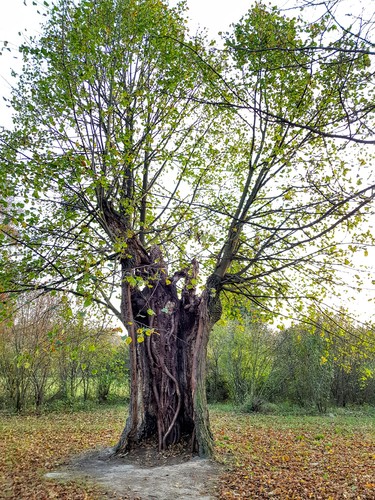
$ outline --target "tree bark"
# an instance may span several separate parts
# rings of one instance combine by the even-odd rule
[[[155,440],[160,451],[174,444],[183,443],[200,456],[205,457],[212,456],[213,441],[210,429],[205,386],[207,345],[210,331],[221,312],[218,291],[211,286],[214,280],[208,280],[208,285],[201,296],[197,296],[194,283],[198,272],[198,264],[194,261],[189,271],[182,271],[169,278],[159,250],[154,248],[150,253],[150,267],[153,271],[149,276],[149,285],[140,290],[130,285],[125,278],[130,271],[124,263],[123,270],[122,315],[132,341],[130,345],[131,393],[128,419],[116,450],[118,454],[126,453],[145,441]],[[185,281],[182,292],[178,293],[177,282],[182,277]]]
[[[136,234],[124,239],[128,232],[128,220],[107,201],[102,199],[103,225],[114,240],[125,240],[125,252],[121,259],[122,272],[121,281],[122,294],[121,305],[121,317],[130,337],[130,367],[131,389],[128,419],[116,449],[117,454],[127,453],[145,441],[155,440],[160,451],[180,442],[190,446],[193,453],[206,457],[212,454],[213,440],[209,424],[205,384],[207,345],[210,331],[221,314],[220,295],[221,277],[215,274],[208,278],[205,289],[200,297],[196,292],[196,281],[198,274],[198,263],[193,261],[190,269],[179,270],[170,277],[160,248],[156,245],[147,250]],[[183,284],[178,291],[177,284],[182,278]],[[142,286],[138,287],[137,278],[141,278]]]

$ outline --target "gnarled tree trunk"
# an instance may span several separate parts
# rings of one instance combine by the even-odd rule
[[[205,388],[206,354],[209,332],[221,314],[217,283],[213,277],[209,279],[205,290],[200,297],[196,294],[195,285],[198,268],[197,262],[193,262],[191,270],[180,272],[169,278],[159,249],[155,247],[150,251],[149,284],[141,290],[131,286],[125,277],[132,271],[124,261],[123,275],[122,314],[132,341],[130,345],[131,381],[131,396],[128,420],[117,447],[117,453],[127,452],[146,440],[154,438],[158,443],[159,450],[164,450],[170,445],[182,442],[189,444],[192,451],[206,457],[212,454],[212,436],[210,431]],[[177,280],[184,278],[183,291],[177,292]]]
[[[220,291],[221,277],[215,274],[208,278],[205,288],[201,296],[197,295],[195,286],[198,273],[198,263],[194,260],[189,268],[179,271],[170,276],[159,247],[154,245],[147,251],[140,239],[129,230],[129,220],[103,199],[102,204],[105,228],[112,238],[124,241],[124,253],[121,259],[122,272],[121,283],[122,290],[121,311],[122,319],[131,339],[130,352],[131,394],[128,420],[117,447],[117,454],[128,452],[143,442],[152,439],[157,440],[159,451],[179,442],[189,443],[192,451],[206,457],[212,454],[212,436],[210,431],[205,388],[206,356],[209,333],[221,314]],[[182,284],[178,291],[177,284],[181,279]]]

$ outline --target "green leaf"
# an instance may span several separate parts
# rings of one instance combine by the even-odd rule
[[[84,307],[88,307],[92,305],[92,297],[87,297],[84,301]]]

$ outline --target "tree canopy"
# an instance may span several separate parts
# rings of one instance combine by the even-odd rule
[[[328,14],[313,24],[287,17],[277,10],[257,3],[225,37],[225,50],[211,50],[202,36],[190,37],[185,29],[183,6],[171,9],[161,2],[113,1],[72,3],[65,0],[52,8],[42,36],[21,48],[26,63],[11,103],[15,113],[15,131],[2,133],[2,167],[4,224],[2,240],[8,245],[16,244],[17,263],[26,262],[21,272],[27,288],[44,287],[75,292],[108,303],[115,287],[116,257],[125,253],[132,254],[133,235],[144,245],[160,244],[174,270],[178,271],[195,258],[222,277],[224,289],[257,299],[307,294],[313,284],[333,281],[332,268],[349,261],[346,250],[337,243],[337,230],[345,232],[359,223],[373,196],[373,184],[364,182],[369,175],[370,149],[349,147],[349,142],[372,143],[373,95],[370,42],[361,38],[361,33],[342,32]],[[121,213],[129,233],[120,235],[102,215],[104,211]],[[299,271],[301,290],[291,292],[290,277],[293,270]],[[17,236],[7,233],[6,223],[9,219],[17,229]],[[127,277],[134,286],[145,277],[134,275]],[[11,289],[20,290],[22,285],[18,279]],[[360,235],[356,242],[363,243],[368,235]],[[142,267],[142,257],[135,267]]]

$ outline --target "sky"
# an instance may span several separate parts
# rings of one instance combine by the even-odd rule
[[[206,28],[210,38],[215,38],[220,31],[227,32],[231,24],[239,20],[253,4],[253,0],[187,0],[188,14],[190,21],[190,27],[193,32],[200,28]],[[39,31],[39,23],[42,17],[37,14],[37,9],[44,13],[43,0],[0,0],[0,47],[3,41],[7,41],[10,48],[15,48],[28,36],[36,35]],[[4,96],[9,95],[11,78],[10,73],[10,68],[16,69],[20,67],[20,62],[15,59],[13,55],[7,52],[0,57],[0,96]],[[3,101],[0,97],[0,124],[9,123],[9,112],[5,107]],[[269,3],[277,3],[281,8],[291,4],[296,0],[273,0]],[[357,6],[366,1],[366,5],[375,4],[375,0],[354,0]],[[351,4],[352,0],[345,0],[346,10],[352,10]],[[170,5],[175,5],[179,0],[169,0]],[[21,31],[21,36],[17,35]]]
[[[32,6],[33,0],[0,0],[0,46],[4,40],[9,43],[8,47],[15,48],[24,40],[24,36],[30,36],[38,33],[41,16],[37,14],[37,9],[44,13],[43,0],[34,0],[38,5]],[[244,0],[188,0],[189,14],[191,21],[190,26],[193,31],[199,28],[207,27],[209,36],[213,38],[220,31],[227,31],[230,24],[237,21],[250,7],[252,1]],[[15,59],[13,55],[7,52],[0,57],[0,124],[10,124],[9,112],[5,106],[2,97],[9,95],[11,78],[10,73],[10,67],[16,69],[20,67],[20,61]],[[177,4],[177,0],[170,0],[171,5]],[[17,35],[21,32],[22,36]]]
[[[227,31],[232,23],[236,22],[249,9],[253,2],[246,0],[187,0],[191,31],[206,27],[210,38],[214,38],[219,31]],[[15,48],[24,41],[25,37],[38,34],[41,16],[37,14],[38,7],[43,12],[43,0],[34,0],[38,5],[32,6],[33,0],[0,0],[0,45],[6,40],[11,48]],[[18,52],[12,54],[7,52],[0,57],[0,125],[10,126],[10,110],[6,108],[2,96],[9,96],[12,79],[10,75],[10,67],[16,70],[21,68],[20,60],[14,58]],[[351,302],[351,309],[356,310],[362,315],[375,317],[375,303],[368,303],[368,297],[375,297],[375,290],[371,290],[365,294],[361,294],[355,304]],[[375,264],[375,252],[373,248],[365,262]],[[350,0],[346,0],[346,11],[353,11]],[[366,5],[370,8],[375,6],[375,0],[367,0]],[[278,0],[279,6],[285,6],[289,0]],[[364,261],[363,256],[358,256],[358,265]],[[177,4],[177,0],[170,0],[171,5]],[[363,0],[356,0],[357,8]],[[21,37],[17,34],[21,32]]]

